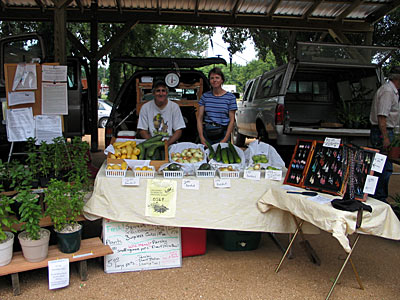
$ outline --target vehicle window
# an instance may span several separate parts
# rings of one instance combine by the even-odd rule
[[[98,105],[98,109],[101,110],[105,110],[105,108],[103,104],[99,102]]]
[[[262,89],[261,94],[262,92],[262,97],[266,97],[269,96],[270,93],[272,88],[273,80],[272,78],[265,80],[262,85]]]
[[[254,83],[254,81],[251,81],[248,85],[245,92],[243,99],[243,101],[247,101],[251,90]]]
[[[288,90],[287,92],[290,93],[296,93],[297,91],[297,82],[295,81],[291,81],[289,85]]]
[[[271,95],[278,95],[280,90],[282,75],[284,74],[280,73],[276,75],[273,81],[273,83],[271,91]]]
[[[249,102],[251,102],[254,97],[254,95],[256,90],[257,82],[260,80],[255,80],[253,83],[249,96]]]
[[[12,41],[9,43],[4,45],[4,61],[8,63],[30,62],[36,58],[42,58],[42,51],[40,43],[37,39],[30,39],[28,40],[16,41]]]
[[[299,81],[298,84],[298,92],[301,94],[312,94],[312,82],[308,81]]]
[[[327,93],[327,82],[314,81],[313,84],[313,94],[316,95],[326,95]]]

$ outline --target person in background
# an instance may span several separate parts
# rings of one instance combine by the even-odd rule
[[[393,67],[388,75],[389,81],[381,86],[377,91],[373,99],[370,115],[371,129],[370,140],[373,147],[379,149],[381,153],[387,155],[390,149],[390,145],[394,137],[394,128],[398,125],[399,119],[399,94],[398,90],[400,87],[400,67]],[[376,188],[375,193],[373,197],[387,203],[389,181],[393,170],[392,162],[387,159],[382,173],[375,173],[379,178]]]
[[[160,80],[155,82],[153,85],[153,90],[154,100],[148,102],[142,106],[139,115],[139,119],[137,127],[138,131],[138,135],[142,138],[147,139],[156,135],[162,135],[168,138],[168,146],[174,143],[181,137],[183,128],[185,128],[184,120],[178,104],[168,100],[168,89],[166,83]]]
[[[199,101],[199,108],[197,122],[197,127],[199,136],[201,143],[205,145],[206,140],[211,144],[229,142],[234,125],[235,117],[235,112],[237,109],[236,97],[231,93],[226,91],[222,88],[222,84],[224,83],[225,79],[224,75],[220,68],[216,67],[209,71],[208,77],[212,90],[204,93]]]

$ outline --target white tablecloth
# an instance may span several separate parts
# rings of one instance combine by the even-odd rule
[[[295,216],[318,227],[323,230],[331,233],[339,242],[347,253],[351,250],[347,235],[357,232],[358,233],[373,235],[385,238],[400,240],[400,223],[396,216],[389,205],[385,203],[372,198],[368,198],[365,204],[372,206],[372,213],[364,210],[361,227],[356,230],[356,226],[357,212],[351,212],[339,210],[332,207],[331,203],[322,204],[309,200],[309,196],[294,194],[287,194],[283,188],[274,186],[259,199],[258,204],[260,211],[267,213],[277,209],[289,212]],[[339,197],[322,194],[326,197],[334,199]]]
[[[121,185],[121,178],[109,178],[105,176],[105,165],[103,164],[96,178],[92,196],[87,202],[84,208],[84,216],[91,220],[102,217],[116,221],[168,226],[234,230],[285,233],[291,233],[296,230],[296,226],[291,216],[288,212],[278,209],[273,209],[266,213],[262,213],[257,207],[257,201],[272,187],[279,187],[283,183],[264,179],[257,181],[242,179],[231,179],[231,188],[223,189],[215,189],[213,183],[213,178],[184,177],[199,180],[200,190],[190,190],[182,189],[182,179],[176,179],[177,187],[176,216],[172,218],[149,217],[145,216],[146,189],[148,179],[141,179],[139,187],[125,187]],[[319,233],[319,229],[309,224],[304,224],[304,233]],[[128,176],[134,176],[129,170]]]

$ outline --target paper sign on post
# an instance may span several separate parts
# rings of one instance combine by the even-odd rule
[[[153,179],[148,181],[147,185],[146,196],[146,207],[145,214],[146,216],[171,218],[175,217],[176,207],[176,200],[177,182],[174,180],[165,180]]]
[[[383,155],[379,153],[376,153],[373,160],[371,170],[374,171],[381,173],[382,173],[387,157],[388,156]]]
[[[60,259],[56,260],[48,261],[49,286],[49,289],[56,289],[68,286],[69,284],[69,259]]]
[[[182,189],[188,189],[199,190],[199,180],[195,180],[183,179],[182,182]]]
[[[122,178],[122,185],[125,186],[139,186],[140,182],[140,178],[134,177],[126,177]]]
[[[230,188],[231,184],[230,186],[230,179],[222,179],[214,178],[214,187],[217,188]]]
[[[364,185],[363,193],[372,194],[372,196],[375,192],[376,187],[379,178],[375,176],[369,175],[368,174]]]
[[[26,91],[22,92],[9,92],[8,95],[8,102],[9,106],[18,105],[20,104],[35,103],[35,95],[33,91]]]
[[[260,177],[261,172],[259,171],[249,170],[245,170],[244,172],[244,176],[242,176],[246,179],[255,180],[260,180],[261,175]]]
[[[335,148],[338,149],[340,145],[341,139],[333,138],[326,137],[323,144],[323,147]]]
[[[281,181],[282,177],[282,170],[266,170],[265,173],[265,178],[268,179],[272,180]]]

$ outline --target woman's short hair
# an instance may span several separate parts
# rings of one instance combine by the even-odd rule
[[[210,79],[210,77],[212,73],[221,76],[222,79],[225,83],[225,77],[221,69],[222,68],[216,67],[215,67],[209,71],[208,76],[209,81]]]

